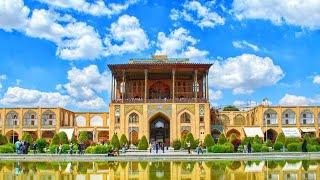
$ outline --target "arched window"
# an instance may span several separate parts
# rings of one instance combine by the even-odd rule
[[[245,117],[242,115],[239,114],[235,116],[234,119],[234,123],[233,121],[234,125],[236,125],[240,126],[245,124]]]
[[[223,125],[230,125],[230,119],[226,114],[225,116],[224,114],[220,116],[221,121]]]
[[[6,116],[7,122],[7,126],[8,126],[10,127],[19,125],[18,120],[18,113],[14,111],[9,111],[11,112],[8,112]]]
[[[137,114],[133,112],[133,114],[132,112],[129,116],[129,123],[138,123],[139,122],[139,118],[138,114]]]
[[[76,125],[80,127],[86,126],[86,118],[84,116],[80,115],[81,116],[77,116],[76,119]]]
[[[100,116],[97,115],[93,116],[90,120],[90,126],[94,126],[92,127],[99,126],[103,126],[103,118]]]
[[[190,114],[186,112],[184,112],[180,117],[180,122],[183,123],[190,123],[191,119]]]
[[[314,116],[312,112],[308,110],[305,110],[304,112],[303,110],[300,116],[300,123],[303,124],[313,124],[314,122]]]
[[[27,127],[32,126],[33,126],[37,125],[36,116],[37,115],[36,112],[35,112],[31,110],[27,111],[24,115],[24,119],[23,123],[24,123],[23,125]]]
[[[282,124],[286,125],[287,124],[296,124],[296,121],[295,112],[289,109],[285,110],[282,114]]]
[[[264,123],[267,124],[277,124],[277,115],[276,111],[272,110],[273,109],[269,109],[265,111],[264,114]]]
[[[56,116],[54,112],[50,110],[46,110],[42,115],[42,126],[55,126],[56,124]]]

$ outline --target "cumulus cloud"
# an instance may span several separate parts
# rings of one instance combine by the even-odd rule
[[[235,100],[233,103],[234,106],[239,107],[251,107],[256,106],[259,104],[255,101],[249,101]]]
[[[128,0],[121,4],[122,3],[111,3],[105,4],[105,1],[101,0],[92,1],[90,2],[86,0],[37,0],[40,2],[45,3],[51,6],[59,8],[67,9],[71,9],[84,13],[90,14],[96,16],[110,16],[119,14],[123,11],[129,8],[129,6],[138,2],[138,0]]]
[[[4,29],[6,31],[11,31],[15,29],[23,29],[27,23],[30,10],[29,8],[25,6],[23,0],[1,0],[0,3],[0,28]]]
[[[212,102],[216,101],[222,98],[223,96],[223,95],[221,90],[217,90],[215,91],[211,89],[209,89],[209,100]]]
[[[261,57],[251,54],[245,54],[235,57],[231,57],[225,60],[221,61],[214,61],[213,66],[210,71],[209,78],[211,87],[223,89],[232,89],[234,94],[248,94],[252,93],[255,89],[276,84],[276,83],[285,76],[280,66],[274,64],[272,59],[268,57]]]
[[[8,106],[16,106],[20,107],[25,106],[31,106],[35,107],[40,106],[46,107],[57,106],[62,106],[62,107],[70,104],[71,100],[69,96],[60,94],[61,93],[55,92],[44,92],[32,89],[26,89],[18,87],[9,87],[0,101],[1,104]]]
[[[300,96],[289,94],[285,94],[285,96],[284,97],[280,99],[279,104],[281,105],[298,106],[305,105],[303,106],[311,105],[315,104],[320,103],[320,98],[308,98],[304,96]]]
[[[104,42],[106,46],[105,56],[112,55],[117,55],[130,52],[135,52],[144,50],[148,48],[149,46],[149,41],[146,34],[142,28],[141,29],[139,21],[136,17],[127,15],[123,15],[115,22],[111,24],[111,26],[109,30],[110,31],[108,35],[106,37]]]
[[[260,19],[269,20],[276,25],[280,25],[284,23],[308,28],[313,29],[320,29],[320,0],[290,0],[286,1],[272,0],[233,0],[233,11],[236,17],[241,20],[244,19]]]
[[[233,47],[241,49],[249,49],[247,48],[254,50],[254,51],[258,51],[260,50],[258,46],[248,42],[244,40],[240,41],[234,41],[232,42],[233,46]]]
[[[315,77],[314,75],[313,82],[315,84],[320,84],[320,75],[316,75]]]
[[[200,2],[196,1],[187,1],[183,4],[183,8],[182,10],[172,9],[170,14],[170,18],[173,20],[178,21],[176,20],[182,19],[188,22],[190,22],[198,26],[203,29],[204,28],[212,28],[217,25],[223,25],[225,22],[224,18],[219,15],[211,9],[208,5],[204,4],[202,5]]]
[[[209,52],[204,50],[200,50],[195,47],[194,46],[200,41],[189,35],[189,31],[183,28],[178,28],[171,32],[167,35],[163,32],[159,32],[158,35],[156,45],[158,49],[156,50],[156,54],[165,54],[169,56],[176,57],[186,57],[191,59],[192,60],[204,60],[209,53]]]

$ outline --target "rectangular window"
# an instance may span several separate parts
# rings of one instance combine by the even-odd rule
[[[200,123],[203,123],[204,121],[204,117],[200,117]]]

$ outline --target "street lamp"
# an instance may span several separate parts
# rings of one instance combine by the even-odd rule
[[[265,114],[264,117],[266,131],[266,142],[268,139],[268,131],[267,133],[268,129],[268,126],[266,125],[268,125]],[[264,98],[262,104],[263,105],[269,107],[269,103],[268,98]],[[271,116],[270,117],[271,119]]]

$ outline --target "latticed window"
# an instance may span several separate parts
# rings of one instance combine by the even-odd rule
[[[185,113],[182,114],[180,118],[181,123],[190,123],[191,119],[191,118],[189,114],[185,112]]]
[[[308,111],[304,111],[301,113],[301,117],[300,122],[302,124],[313,124],[314,122],[314,116],[312,112]]]
[[[136,113],[132,113],[131,115],[130,113],[129,119],[129,123],[138,123],[139,121],[139,117]]]
[[[18,125],[18,114],[14,111],[10,111],[7,115],[7,125],[10,126],[14,126]]]

